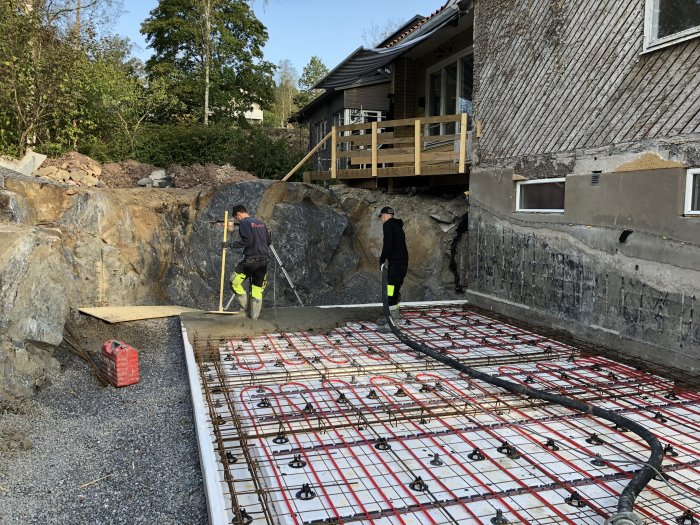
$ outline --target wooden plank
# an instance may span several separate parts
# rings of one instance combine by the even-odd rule
[[[430,124],[448,122],[459,122],[460,118],[460,115],[454,114],[452,115],[446,115],[426,117],[421,117],[420,121],[424,124]],[[413,126],[416,119],[398,119],[400,120],[382,121],[380,122],[382,128],[390,128],[406,126]],[[370,130],[370,123],[358,123],[360,124],[355,124],[340,126],[336,128],[341,132],[345,131]]]
[[[338,143],[347,143],[361,145],[371,145],[371,135],[365,134],[363,135],[340,135],[338,138]],[[390,139],[394,137],[394,132],[388,132],[382,133],[378,128],[378,135],[385,138]]]
[[[181,313],[200,310],[179,306],[122,306],[120,307],[91,307],[79,308],[80,312],[110,323],[115,323],[138,320],[179,316]]]
[[[326,135],[302,160],[286,175],[280,180],[286,181],[302,166],[306,163],[306,162],[313,154],[317,152],[322,145],[326,143],[332,132]]]
[[[377,139],[377,122],[372,122],[372,143],[371,148],[372,170],[372,174],[375,178],[377,175],[377,167],[378,169],[377,160],[377,152],[378,148]]]
[[[428,144],[431,142],[443,142],[459,140],[461,136],[460,134],[450,134],[446,135],[425,135],[423,139],[423,143]]]
[[[332,126],[332,143],[331,156],[332,154],[331,163],[331,178],[335,179],[337,175],[337,151],[338,145],[337,141],[338,137],[338,131],[336,126]]]
[[[466,163],[466,156],[467,134],[467,114],[463,112],[460,127],[459,155],[459,173],[465,173]]]
[[[414,175],[420,175],[421,171],[421,156],[422,142],[421,144],[422,127],[421,120],[419,119],[414,122]]]
[[[372,155],[372,149],[362,149],[360,150],[342,151],[337,154],[338,158],[346,158],[350,157],[355,158],[364,158],[371,159]],[[408,148],[381,148],[377,150],[380,155],[383,153],[398,154],[409,154],[413,155],[414,151],[413,146]]]
[[[412,164],[407,166],[398,166],[386,168],[378,168],[378,174],[376,178],[372,176],[372,172],[371,168],[350,169],[342,169],[337,171],[337,180],[355,180],[370,179],[375,180],[380,178],[393,177],[411,177],[415,176]],[[438,163],[434,164],[424,164],[422,168],[424,176],[433,175],[450,175],[454,176],[467,177],[466,174],[457,174],[457,165],[454,163]],[[313,171],[304,173],[303,175],[311,181],[321,181],[330,179],[330,171]]]
[[[459,152],[450,151],[448,152],[421,152],[420,157],[420,164],[432,161],[444,161],[459,160]],[[379,155],[378,163],[410,162],[414,160],[416,155],[406,154],[393,155],[389,154],[383,153]],[[356,164],[362,163],[361,161]]]

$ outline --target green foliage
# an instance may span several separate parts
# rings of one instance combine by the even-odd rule
[[[299,86],[301,89],[294,99],[295,104],[301,108],[308,104],[321,94],[324,90],[314,89],[311,88],[328,74],[328,69],[323,63],[320,58],[316,56],[312,56],[308,64],[304,67],[301,78],[299,80]]]
[[[71,121],[67,119],[77,106],[78,87],[72,78],[71,71],[80,58],[80,53],[62,39],[60,33],[54,27],[42,26],[40,12],[23,13],[22,4],[16,0],[0,2],[0,102],[0,120],[3,124],[2,143],[21,155],[28,143],[53,142],[57,136],[65,136],[69,141],[70,133],[74,131]]]
[[[283,138],[275,138],[268,129],[259,126],[239,127],[224,123],[214,123],[208,126],[200,124],[150,125],[147,130],[141,137],[134,153],[134,159],[160,166],[175,164],[185,165],[213,163],[222,165],[227,163],[262,178],[280,179],[305,155],[305,151],[290,147]]]
[[[276,138],[274,130],[248,126],[235,111],[247,108],[251,102],[269,103],[272,98],[272,66],[262,60],[261,47],[267,37],[266,30],[253,15],[247,2],[216,0],[163,0],[146,23],[158,54],[146,69],[142,63],[130,57],[131,46],[128,40],[116,37],[97,39],[89,28],[94,24],[90,19],[82,19],[80,28],[71,28],[69,15],[72,0],[34,3],[35,9],[26,12],[24,0],[0,0],[0,153],[21,156],[27,146],[51,156],[59,156],[70,150],[76,150],[103,162],[132,159],[164,166],[172,163],[185,164],[228,163],[261,177],[279,178],[298,162],[305,152],[289,146],[283,138]],[[201,66],[197,62],[197,49],[181,39],[182,47],[170,46],[173,41],[187,37],[201,43],[200,27],[190,19],[178,20],[176,14],[195,14],[204,1],[212,5],[212,107],[216,108],[212,126],[201,125]],[[94,0],[89,6],[109,6],[118,0]],[[269,113],[275,120],[274,124],[279,126],[281,115]],[[237,106],[231,104],[234,93]],[[168,13],[176,18],[162,18]]]
[[[160,0],[158,5],[142,25],[141,30],[155,53],[146,64],[149,81],[162,81],[177,98],[184,109],[177,115],[181,120],[204,121],[206,90],[211,116],[215,120],[237,117],[255,103],[266,109],[272,103],[274,65],[263,60],[262,48],[267,40],[267,29],[255,16],[246,0]]]

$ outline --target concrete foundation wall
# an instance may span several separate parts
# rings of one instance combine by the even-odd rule
[[[566,212],[559,214],[515,213],[515,184],[512,170],[482,170],[475,171],[471,179],[472,206],[470,215],[469,276],[470,299],[477,304],[535,322],[552,324],[593,342],[613,347],[649,360],[696,372],[700,371],[700,319],[697,302],[700,297],[700,219],[682,216],[682,201],[685,170],[671,169],[601,174],[599,186],[591,186],[590,174],[566,177]],[[634,230],[623,243],[619,238],[623,229]]]

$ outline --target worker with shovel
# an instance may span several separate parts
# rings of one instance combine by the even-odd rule
[[[230,247],[243,249],[244,258],[236,267],[230,280],[232,289],[243,311],[247,312],[252,319],[258,319],[262,308],[263,291],[266,284],[267,268],[270,252],[271,234],[268,228],[261,220],[250,216],[244,205],[235,205],[232,210],[234,220],[239,223],[239,234],[240,238],[233,241]],[[250,300],[243,286],[244,281],[250,277],[251,285]],[[232,223],[230,229],[234,228]]]

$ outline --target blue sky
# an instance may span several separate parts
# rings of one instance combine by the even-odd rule
[[[311,56],[318,55],[330,70],[363,43],[363,30],[369,30],[372,24],[383,28],[388,19],[408,20],[416,14],[428,15],[443,5],[445,0],[353,0],[344,2],[336,0],[268,0],[266,7],[262,0],[254,0],[253,6],[257,16],[268,27],[269,39],[264,49],[266,59],[276,64],[283,59],[290,59],[300,75]],[[151,53],[139,31],[141,23],[158,4],[157,0],[123,0],[124,13],[112,28],[115,33],[128,37],[141,49],[135,49],[135,55],[145,60]]]

